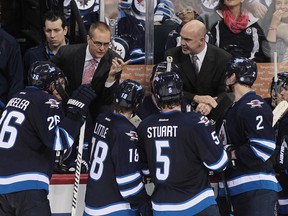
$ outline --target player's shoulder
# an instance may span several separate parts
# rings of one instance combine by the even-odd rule
[[[257,108],[262,109],[268,109],[272,111],[270,106],[268,104],[261,96],[257,95],[254,91],[251,91],[247,93],[241,98],[241,108],[245,110],[248,109],[253,109]]]
[[[98,122],[104,123],[103,124],[107,127],[108,127],[114,131],[115,131],[118,133],[119,133],[132,130],[136,130],[136,127],[124,116],[120,114],[112,113],[101,113],[97,118]]]

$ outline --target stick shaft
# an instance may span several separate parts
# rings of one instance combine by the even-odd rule
[[[74,183],[73,191],[72,208],[71,216],[76,216],[76,211],[77,203],[78,193],[80,182],[81,167],[82,161],[82,157],[84,141],[84,134],[85,132],[86,120],[81,127],[80,131],[79,140],[78,150],[77,157],[76,167]]]

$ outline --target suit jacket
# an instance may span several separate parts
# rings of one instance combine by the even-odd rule
[[[105,87],[105,83],[108,77],[109,72],[112,64],[112,58],[117,57],[122,58],[113,51],[109,49],[106,54],[102,57],[100,62],[99,62],[91,82],[92,88],[96,91],[97,97],[91,104],[90,109],[94,119],[100,112],[109,110],[111,112],[111,105],[113,101],[115,88],[118,86],[119,82],[120,76],[118,78],[116,82],[109,88]],[[61,47],[57,53],[52,59],[52,63],[53,62],[60,68],[61,68],[67,77],[69,84],[66,90],[70,96],[74,90],[81,85],[84,66],[85,60],[86,50],[87,44],[74,44]]]
[[[194,68],[191,62],[189,54],[183,54],[181,46],[173,48],[167,50],[165,56],[173,56],[173,62],[178,66],[180,70],[179,75],[183,82],[184,98],[190,103],[192,102],[195,95],[209,95],[213,97],[219,95],[225,91],[225,77],[226,79],[225,71],[226,63],[230,60],[232,56],[227,52],[211,44],[207,44],[207,51],[202,64],[200,71],[198,75],[195,74]]]

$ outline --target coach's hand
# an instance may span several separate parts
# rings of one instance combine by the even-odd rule
[[[72,97],[68,100],[67,105],[68,106],[67,111],[75,114],[79,114],[84,117],[86,116],[89,110],[89,105],[92,100],[96,97],[96,93],[94,91],[91,87],[91,85],[81,85],[73,92]]]

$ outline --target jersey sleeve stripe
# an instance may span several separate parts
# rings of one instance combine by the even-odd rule
[[[62,150],[68,148],[69,148],[73,145],[74,141],[74,140],[65,129],[58,127],[57,126],[55,133],[55,139],[53,147],[53,150]],[[65,140],[62,139],[62,137],[63,135],[65,139]],[[61,135],[62,134],[63,134],[62,136]]]
[[[227,162],[228,162],[228,158],[227,153],[223,150],[221,158],[215,163],[210,165],[206,164],[208,163],[203,162],[203,163],[208,169],[215,170],[219,170],[226,166]]]
[[[274,151],[276,147],[275,142],[273,141],[261,139],[252,138],[254,139],[250,139],[250,143],[256,143],[256,144],[264,147],[268,149],[269,150],[270,150]]]
[[[142,169],[142,173],[145,175],[150,175],[150,170],[148,169]]]
[[[144,186],[142,182],[140,182],[137,186],[128,190],[122,191],[124,190],[120,190],[120,192],[123,198],[127,198],[136,194],[143,189]]]
[[[141,176],[140,172],[136,172],[136,173],[123,177],[116,177],[116,180],[119,185],[127,184],[131,182],[135,181],[141,177]]]
[[[252,146],[250,146],[250,147],[256,156],[262,160],[263,162],[267,161],[270,157],[271,155],[264,152]]]

